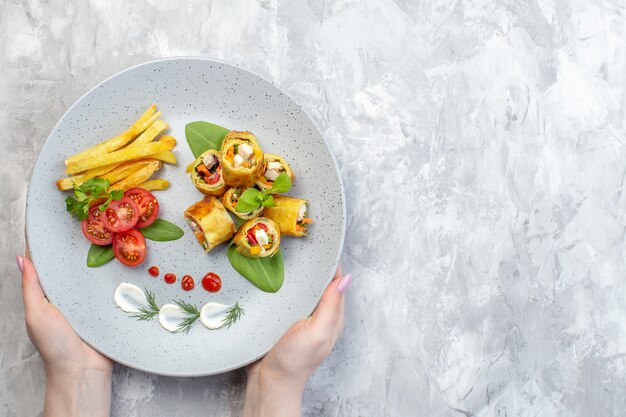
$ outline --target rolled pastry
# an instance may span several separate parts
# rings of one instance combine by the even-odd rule
[[[251,132],[245,132],[231,131],[224,138],[221,149],[222,159],[222,168],[224,180],[227,185],[233,187],[241,187],[246,188],[254,185],[262,173],[264,166],[263,152],[259,146],[256,138]]]
[[[308,217],[308,204],[307,200],[277,195],[273,197],[275,206],[264,208],[264,217],[273,220],[279,227],[281,234],[292,236],[303,236],[308,234],[308,225],[312,223],[312,219]]]
[[[280,232],[277,224],[271,220],[261,217],[249,220],[241,226],[233,240],[237,247],[236,250],[245,256],[252,258],[258,258],[272,256],[279,250],[280,242]]]
[[[184,214],[196,237],[207,253],[220,244],[230,239],[236,233],[236,227],[232,219],[220,201],[215,196],[206,196],[204,199],[194,204],[187,209]]]
[[[236,211],[236,205],[242,193],[243,192],[241,188],[229,188],[222,197],[222,202],[224,207],[240,218],[246,220],[252,219],[258,217],[262,214],[264,210],[264,206],[261,206],[257,209],[251,212],[247,213],[241,213]]]
[[[213,150],[209,150],[200,155],[188,169],[193,183],[200,192],[204,194],[219,197],[223,195],[227,188],[222,175],[222,170],[221,155],[219,151]]]
[[[293,183],[295,177],[292,169],[288,163],[282,157],[271,154],[264,154],[264,167],[260,177],[256,183],[257,186],[262,189],[267,189],[271,188],[275,179],[282,173],[286,173],[290,178]]]

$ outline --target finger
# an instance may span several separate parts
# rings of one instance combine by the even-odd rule
[[[346,278],[350,279],[349,275],[343,276],[339,265],[334,278],[325,290],[322,296],[317,308],[311,317],[311,324],[316,331],[325,332],[329,332],[334,329],[336,325],[342,323],[344,306],[343,298],[343,294],[338,288]]]
[[[44,293],[40,285],[37,273],[30,259],[26,257],[22,257],[23,264],[22,283],[22,291],[23,299],[26,311],[35,311],[48,303]]]

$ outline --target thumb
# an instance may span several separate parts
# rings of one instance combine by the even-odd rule
[[[311,324],[317,331],[324,332],[328,332],[338,324],[343,322],[343,312],[344,306],[343,297],[343,293],[347,288],[352,278],[350,274],[343,276],[340,265],[337,270],[334,278],[325,290],[317,307],[311,318]]]
[[[22,292],[25,309],[27,313],[36,311],[49,303],[40,285],[38,275],[30,259],[18,255],[17,260],[18,266],[22,272]]]

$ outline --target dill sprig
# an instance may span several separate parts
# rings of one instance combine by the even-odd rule
[[[144,288],[144,293],[148,304],[148,308],[142,307],[139,308],[139,311],[131,316],[140,320],[151,320],[159,314],[160,308],[156,302],[154,293]]]
[[[241,316],[245,314],[245,311],[239,305],[237,301],[232,307],[227,310],[222,326],[226,326],[228,328],[238,320]]]
[[[183,312],[186,316],[181,322],[177,328],[176,332],[183,332],[188,333],[192,326],[197,321],[200,316],[200,312],[197,307],[191,304],[183,302],[182,299],[178,301],[174,301]]]

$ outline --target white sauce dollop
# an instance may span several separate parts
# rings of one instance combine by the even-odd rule
[[[160,309],[158,319],[159,317],[159,322],[163,328],[173,333],[177,331],[180,325],[185,318],[185,314],[180,308],[180,307],[174,304],[164,304]]]
[[[140,308],[148,308],[148,304],[144,292],[138,287],[129,283],[120,283],[116,289],[114,295],[114,300],[117,306],[124,311],[130,313],[138,313]]]
[[[226,317],[226,312],[233,306],[225,305],[213,302],[209,302],[203,306],[200,312],[200,320],[205,327],[211,330],[218,329],[224,325],[224,321]]]

